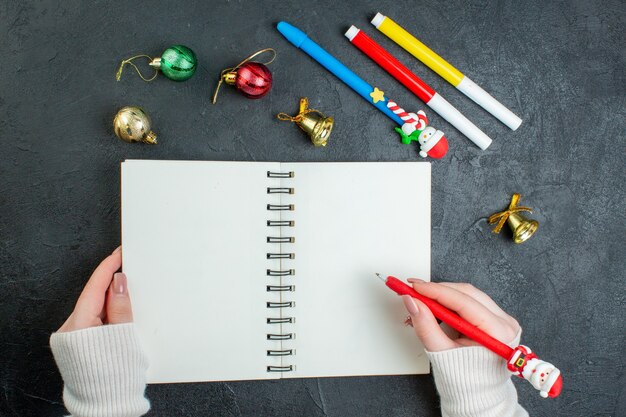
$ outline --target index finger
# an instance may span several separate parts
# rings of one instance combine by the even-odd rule
[[[419,293],[438,302],[444,306],[454,311],[460,316],[468,321],[472,324],[489,333],[497,331],[502,319],[478,301],[466,294],[454,288],[440,284],[431,282],[414,282],[413,287]]]
[[[470,284],[465,283],[449,282],[441,282],[438,284],[453,288],[463,293],[464,293],[478,301],[495,314],[500,317],[506,320],[515,320],[501,308],[486,294],[482,291]]]
[[[104,305],[106,292],[109,287],[113,277],[114,273],[120,269],[122,262],[121,252],[120,247],[100,263],[91,276],[80,295],[76,305],[75,310],[82,312],[98,315],[101,311]]]

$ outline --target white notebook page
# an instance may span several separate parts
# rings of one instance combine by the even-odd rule
[[[291,280],[297,289],[291,296],[297,303],[292,312],[297,322],[289,328],[297,334],[292,343],[296,351],[293,361],[297,370],[282,377],[300,377],[429,373],[429,363],[411,328],[404,326],[403,321],[407,314],[400,299],[375,276],[375,272],[395,275],[399,278],[417,277],[430,280],[430,163],[282,163],[282,170],[295,172],[294,181],[283,179],[283,185],[295,183],[295,195],[283,197],[296,205],[293,214],[295,243],[290,246],[297,258],[282,262],[296,270]]]
[[[266,259],[267,211],[268,196],[265,190],[272,181],[278,186],[279,180],[268,180],[266,171],[279,169],[279,163],[144,161],[127,161],[122,164],[122,213],[123,269],[126,274],[136,322],[142,344],[149,360],[148,379],[149,383],[221,380],[278,378],[280,374],[267,374],[265,365],[280,365],[280,358],[268,358],[266,351],[272,342],[279,349],[280,343],[265,340],[269,329],[265,322],[267,314],[266,302],[278,295],[266,293],[265,272],[271,263]]]

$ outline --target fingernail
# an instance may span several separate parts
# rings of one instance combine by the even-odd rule
[[[121,245],[117,247],[112,253],[113,254],[115,254],[121,251],[122,247]]]
[[[125,274],[121,272],[119,272],[114,274],[113,281],[113,292],[116,294],[122,295],[126,293],[127,291],[127,278]]]
[[[419,310],[417,306],[412,297],[411,297],[407,295],[403,295],[402,297],[405,307],[411,316],[415,316],[419,314]]]
[[[425,281],[421,279],[415,278],[410,278],[406,280],[410,283],[424,283]]]

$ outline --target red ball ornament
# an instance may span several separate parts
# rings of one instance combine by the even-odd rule
[[[267,66],[261,63],[253,62],[248,62],[243,65],[237,70],[234,84],[241,93],[248,98],[253,99],[258,99],[264,96],[270,91],[272,84],[272,75]],[[224,80],[228,84],[228,80]]]
[[[233,68],[228,68],[222,71],[216,90],[213,97],[213,104],[215,104],[220,87],[222,83],[233,85],[246,97],[252,99],[258,99],[264,97],[270,90],[272,86],[272,74],[266,65],[273,61],[276,55],[275,50],[268,48],[257,52],[249,57]],[[253,62],[249,60],[265,52],[270,52],[274,55],[267,63]]]

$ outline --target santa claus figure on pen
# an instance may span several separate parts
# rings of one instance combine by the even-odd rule
[[[542,397],[547,398],[551,390],[555,384],[560,384],[559,378],[560,372],[555,366],[550,363],[539,359],[527,346],[521,345],[514,349],[514,352],[506,367],[521,378],[528,380],[535,388],[539,390]]]
[[[387,106],[405,122],[400,128],[396,127],[395,129],[401,136],[402,143],[409,144],[413,141],[417,141],[420,146],[420,156],[424,158],[428,156],[437,159],[442,158],[448,152],[448,144],[443,132],[428,125],[428,120],[425,113],[421,110],[416,113],[407,113],[402,109],[393,101],[389,101]]]

